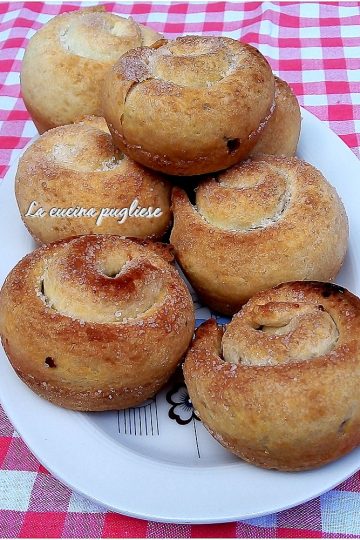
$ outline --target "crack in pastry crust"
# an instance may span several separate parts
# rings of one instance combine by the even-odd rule
[[[184,364],[185,379],[193,405],[211,434],[224,446],[243,459],[258,466],[283,470],[302,470],[324,465],[347,453],[360,444],[360,400],[358,391],[360,375],[360,300],[341,287],[326,283],[305,281],[286,283],[259,293],[250,300],[225,328],[218,326],[214,320],[209,320],[199,327]]]

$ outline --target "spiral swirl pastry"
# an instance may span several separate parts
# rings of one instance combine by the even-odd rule
[[[18,206],[25,225],[36,240],[46,243],[78,235],[95,233],[117,234],[123,236],[141,238],[161,238],[170,224],[170,185],[163,177],[137,164],[119,152],[113,145],[106,123],[102,117],[87,117],[81,122],[52,129],[45,133],[30,146],[19,161],[15,187]],[[36,214],[42,208],[45,214],[41,216]]]
[[[86,115],[101,115],[101,89],[106,71],[113,65],[120,56],[133,47],[147,46],[157,41],[160,36],[150,28],[137,24],[132,18],[126,19],[107,12],[99,6],[79,10],[57,16],[44,25],[31,39],[26,49],[21,72],[21,90],[26,107],[31,115],[36,126],[40,133],[57,126],[70,123]]]
[[[225,328],[218,327],[214,319],[207,321],[198,330],[185,362],[184,370],[186,382],[192,402],[206,427],[221,444],[244,460],[261,467],[292,471],[313,468],[330,462],[347,453],[360,444],[360,397],[359,393],[360,375],[360,300],[341,287],[329,283],[313,282],[293,282],[259,293],[250,300]]]
[[[264,156],[239,164],[215,177],[201,183],[196,192],[196,205],[191,204],[185,192],[177,187],[173,191],[174,224],[171,235],[171,242],[174,246],[176,255],[185,273],[206,304],[216,311],[227,314],[234,314],[252,296],[257,292],[286,281],[299,280],[311,280],[328,281],[335,277],[342,263],[347,249],[348,231],[347,217],[342,203],[335,190],[314,167],[296,158]]]
[[[123,408],[139,404],[156,393],[172,374],[189,344],[194,330],[194,311],[190,294],[177,272],[169,263],[172,258],[167,247],[158,243],[145,245],[115,236],[88,235],[40,247],[20,261],[7,278],[0,294],[0,331],[4,348],[16,373],[36,393],[54,403],[74,410],[97,411]]]
[[[275,76],[275,106],[274,111],[255,146],[251,151],[250,156],[254,156],[264,154],[290,157],[295,155],[299,139],[301,126],[301,117],[300,108],[296,97],[287,83],[279,78]]]
[[[274,106],[274,78],[269,65],[259,51],[249,45],[224,37],[185,36],[170,42],[163,40],[150,47],[137,48],[124,54],[108,73],[104,87],[104,114],[115,142],[124,153],[146,166],[173,175],[195,175],[212,172],[228,167],[248,155],[254,146],[272,114]]]

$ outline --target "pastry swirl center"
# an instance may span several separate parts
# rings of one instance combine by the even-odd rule
[[[336,323],[322,305],[311,304],[304,302],[278,302],[274,301],[263,304],[254,304],[251,309],[239,314],[227,327],[223,337],[222,347],[224,360],[232,363],[257,366],[272,365],[309,360],[329,353],[334,347],[338,339],[339,334]]]
[[[131,48],[141,46],[142,42],[141,32],[137,25],[131,18],[127,19],[123,19],[109,13],[95,13],[86,13],[73,17],[69,24],[60,32],[60,44],[68,53],[85,58],[102,62],[114,63],[119,57]]]
[[[85,251],[75,252],[71,249],[71,243],[64,246],[61,253],[52,258],[48,259],[39,286],[39,295],[48,307],[66,316],[86,322],[108,323],[127,322],[131,319],[140,319],[144,314],[148,314],[162,302],[166,289],[162,270],[153,263],[139,255],[134,255],[131,248],[124,252],[112,251],[103,252],[101,248],[101,241],[85,247]]]
[[[238,61],[237,57],[226,44],[210,38],[205,38],[194,41],[183,38],[183,39],[170,42],[156,50],[154,52],[149,59],[149,67],[153,77],[182,86],[193,87],[209,87],[213,84],[220,81],[231,74],[238,66]]]
[[[291,182],[287,175],[279,169],[271,168],[260,162],[249,162],[241,165],[239,169],[235,167],[223,173],[220,182],[215,179],[203,182],[197,190],[196,201],[198,212],[208,223],[225,230],[244,232],[263,228],[274,224],[281,219],[291,200]]]

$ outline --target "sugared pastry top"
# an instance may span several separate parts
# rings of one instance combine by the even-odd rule
[[[126,19],[105,11],[105,7],[97,6],[74,11],[56,16],[35,33],[27,46],[22,64],[21,75],[21,91],[26,107],[31,115],[36,126],[40,133],[57,126],[73,122],[85,115],[102,115],[101,97],[102,85],[106,71],[127,51],[135,47],[147,46],[157,41],[161,36],[151,29],[136,23],[132,18]]]
[[[15,192],[21,216],[27,228],[36,240],[46,243],[84,234],[115,234],[128,237],[160,239],[169,227],[171,218],[170,205],[170,184],[161,174],[153,172],[132,161],[115,148],[103,117],[86,117],[81,122],[52,129],[46,132],[31,145],[20,159],[16,177]]]
[[[283,470],[297,470],[308,469],[328,463],[347,453],[360,444],[360,299],[334,283],[306,282],[286,283],[255,295],[241,310],[225,328],[219,327],[213,319],[204,323],[198,330],[185,362],[184,373],[191,400],[206,427],[221,444],[243,459],[258,466]]]
[[[263,55],[252,46],[226,37],[183,36],[173,41],[160,41],[153,46],[136,48],[124,54],[108,73],[105,80],[103,105],[104,114],[115,142],[121,150],[135,160],[153,169],[174,175],[198,175],[224,169],[246,157],[254,146],[274,110],[275,84],[271,68]]]
[[[178,365],[192,338],[194,326],[194,308],[188,289],[174,267],[169,263],[172,259],[168,246],[149,243],[145,245],[116,236],[90,235],[41,246],[21,260],[9,274],[0,293],[0,331],[4,348],[16,372],[29,387],[43,397],[58,405],[72,409],[94,411],[118,409],[134,406],[151,397],[162,387]]]
[[[263,156],[239,164],[202,182],[196,190],[196,205],[192,204],[184,191],[178,188],[173,189],[174,225],[170,236],[178,261],[205,304],[222,313],[233,314],[256,292],[286,281],[302,279],[331,280],[337,275],[345,256],[348,239],[348,223],[344,207],[336,191],[316,168],[296,158]]]

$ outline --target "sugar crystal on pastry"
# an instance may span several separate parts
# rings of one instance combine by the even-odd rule
[[[150,28],[136,23],[132,18],[125,19],[115,14],[107,12],[103,6],[93,6],[58,15],[45,24],[30,40],[27,46],[21,68],[21,90],[25,105],[40,133],[52,128],[73,122],[86,115],[102,115],[101,94],[102,84],[107,71],[123,53],[135,47],[152,44],[159,39],[160,35]]]
[[[0,330],[5,350],[17,374],[37,393],[56,404],[76,410],[98,410],[119,409],[136,405],[155,394],[165,383],[177,366],[186,350],[193,333],[194,313],[190,294],[177,272],[169,263],[171,259],[169,248],[158,244],[143,244],[114,236],[92,235],[62,241],[39,248],[20,261],[9,275],[1,291]],[[46,361],[50,356],[57,366],[50,370]],[[112,396],[109,405],[107,394]]]
[[[247,156],[256,143],[270,118],[275,106],[275,81],[269,65],[264,57],[253,47],[229,38],[209,36],[184,36],[172,41],[163,40],[152,47],[137,48],[124,54],[108,73],[105,80],[103,104],[105,117],[116,145],[126,154],[146,166],[169,174],[185,176],[202,174],[224,169]]]
[[[345,209],[335,190],[317,169],[299,159],[274,156],[258,156],[201,181],[196,190],[196,203],[192,204],[184,190],[174,187],[172,195],[174,222],[170,238],[178,261],[188,279],[205,303],[215,310],[227,314],[233,314],[256,292],[285,281],[301,279],[332,280],[338,272],[346,254],[348,238],[348,224]]]
[[[338,286],[323,282],[301,281],[286,283],[259,293],[250,299],[223,329],[212,319],[199,326],[184,365],[185,379],[191,399],[203,422],[213,436],[226,448],[243,459],[258,466],[283,470],[297,470],[310,469],[330,462],[349,452],[360,444],[360,400],[358,391],[360,376],[360,347],[358,338],[360,327],[360,299]]]

